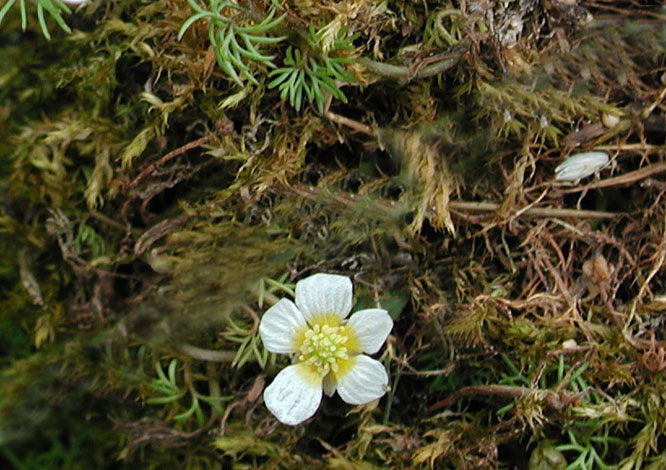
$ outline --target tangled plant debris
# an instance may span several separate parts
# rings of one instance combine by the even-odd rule
[[[0,368],[0,468],[308,468],[654,470],[666,467],[666,339],[663,334],[666,303],[665,14],[661,2],[597,0],[527,2],[360,0],[350,1],[91,0],[83,2],[0,0]],[[297,415],[286,413],[282,399],[301,389],[282,386],[296,366],[316,369],[317,395],[337,389],[339,397],[300,403]],[[298,299],[303,286],[323,279],[327,272],[346,286],[343,300],[322,282],[311,291],[343,303],[333,321],[312,321],[313,310]],[[373,366],[376,380],[338,373],[351,361],[381,351]],[[377,323],[372,346],[349,347],[356,339],[347,329]],[[273,319],[286,311],[299,321],[294,332]],[[368,380],[367,388],[343,385],[347,377]],[[555,172],[567,156],[579,159]],[[335,351],[322,354],[326,340]]]

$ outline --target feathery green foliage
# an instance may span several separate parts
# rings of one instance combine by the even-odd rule
[[[276,44],[284,40],[285,36],[268,36],[267,34],[276,28],[284,19],[284,15],[275,18],[275,9],[271,9],[267,15],[259,22],[242,26],[243,20],[251,19],[254,13],[231,1],[209,0],[208,10],[197,4],[196,0],[186,0],[195,13],[184,22],[178,34],[179,41],[193,23],[203,19],[208,20],[208,37],[218,65],[227,76],[241,88],[244,84],[244,79],[254,85],[259,84],[247,62],[251,61],[261,64],[267,68],[274,68],[273,56],[262,54],[258,49],[259,45],[264,44],[269,45]]]
[[[327,96],[332,96],[346,104],[347,98],[340,88],[340,84],[353,82],[354,78],[345,70],[344,65],[352,62],[353,58],[334,55],[343,51],[350,51],[354,48],[352,42],[358,35],[347,36],[347,28],[341,28],[338,32],[328,51],[324,51],[322,45],[327,29],[322,29],[316,32],[312,23],[308,30],[308,36],[306,40],[307,48],[302,51],[291,47],[287,48],[283,62],[283,66],[270,72],[269,77],[276,77],[266,85],[269,89],[277,87],[280,91],[280,99],[288,99],[290,104],[296,111],[300,111],[302,105],[305,100],[315,103],[319,112],[323,111],[325,101]]]

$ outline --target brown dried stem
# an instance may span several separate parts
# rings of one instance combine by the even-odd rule
[[[431,413],[439,409],[449,407],[464,397],[472,395],[492,395],[510,398],[520,398],[528,396],[536,391],[542,394],[544,404],[556,410],[560,411],[578,399],[579,395],[573,395],[562,392],[557,392],[550,390],[539,390],[523,387],[500,385],[485,385],[481,386],[473,386],[463,387],[447,398],[436,403],[429,407],[427,411]]]
[[[208,135],[195,140],[184,145],[168,153],[156,161],[146,167],[132,180],[124,186],[123,190],[128,191],[134,188],[139,183],[152,173],[157,167],[161,166],[170,160],[192,149],[200,146],[220,135],[225,135],[230,134],[233,130],[233,124],[229,121],[217,121],[214,132]]]

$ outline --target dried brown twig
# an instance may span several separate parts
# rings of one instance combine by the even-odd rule
[[[589,218],[598,219],[613,218],[620,215],[615,213],[599,211],[572,209],[546,208],[535,208],[526,209],[522,214],[529,216],[542,217],[558,217]],[[451,201],[450,206],[451,210],[488,212],[497,211],[501,204],[486,202]]]
[[[480,386],[469,386],[460,389],[447,398],[436,403],[429,407],[427,411],[431,413],[439,409],[449,407],[462,398],[472,395],[492,395],[511,398],[521,398],[536,393],[540,394],[543,403],[552,408],[559,411],[565,408],[576,401],[580,398],[580,394],[573,395],[565,392],[557,392],[550,390],[537,390],[525,387],[510,386],[502,385],[484,385]]]
[[[216,122],[215,131],[205,136],[188,143],[168,153],[156,161],[150,164],[146,167],[131,181],[124,185],[123,190],[127,192],[131,190],[153,172],[157,167],[161,166],[170,160],[192,149],[200,146],[218,136],[230,134],[233,130],[233,123],[227,120]]]
[[[562,217],[581,218],[604,219],[618,217],[618,213],[587,210],[571,209],[545,208],[530,208],[521,213],[522,215],[540,217]],[[500,209],[500,204],[489,202],[451,201],[449,206],[452,211],[469,212],[492,212]],[[324,190],[322,189],[300,185],[301,186],[291,186],[291,190],[301,196],[308,197],[313,197],[324,194]],[[331,195],[335,200],[345,205],[350,206],[359,201],[361,197],[353,194],[346,194],[336,193],[335,195]],[[377,201],[376,204],[387,209],[394,209],[399,205],[394,201],[390,201]]]

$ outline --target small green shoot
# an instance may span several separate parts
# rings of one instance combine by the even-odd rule
[[[204,395],[196,391],[192,383],[179,386],[177,375],[178,360],[174,358],[170,361],[165,374],[160,362],[156,360],[155,367],[157,378],[152,380],[149,385],[153,392],[160,395],[146,399],[146,403],[150,405],[163,405],[176,404],[189,393],[190,395],[190,405],[187,409],[172,416],[173,421],[182,422],[194,416],[198,425],[203,426],[205,422],[204,412],[201,407],[201,402],[207,403],[215,415],[223,415],[223,410],[219,403],[232,399],[231,397],[223,396],[210,396]],[[185,377],[189,376],[186,363]]]
[[[39,25],[43,35],[47,40],[51,39],[44,13],[46,11],[51,18],[55,20],[59,27],[67,33],[71,33],[71,30],[62,17],[62,13],[70,13],[69,9],[64,3],[59,0],[37,0],[36,12]],[[21,20],[21,27],[24,32],[27,26],[27,13],[26,0],[7,0],[0,9],[0,24],[12,6],[18,2],[20,10]]]

